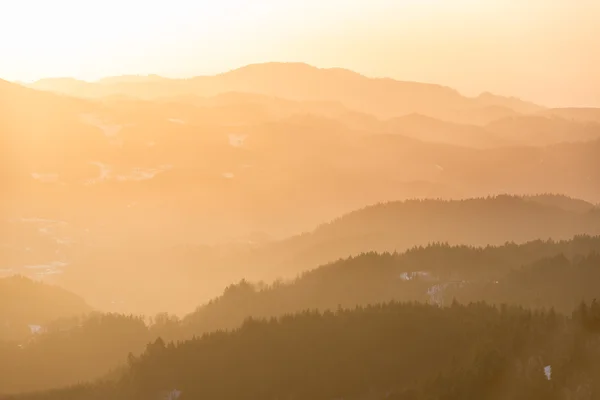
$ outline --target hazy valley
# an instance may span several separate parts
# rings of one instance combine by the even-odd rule
[[[600,310],[596,301],[600,280],[600,108],[551,108],[515,98],[485,93],[471,98],[445,86],[367,77],[345,69],[322,69],[299,63],[254,64],[219,75],[177,79],[149,76],[116,76],[90,82],[70,78],[44,79],[24,86],[0,80],[0,287],[0,393],[11,399],[45,399],[344,398],[359,399],[570,398],[584,389],[598,394]],[[547,376],[550,364],[556,380]]]

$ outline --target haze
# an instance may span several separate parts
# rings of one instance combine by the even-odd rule
[[[16,0],[0,6],[0,400],[297,400],[591,400],[600,394],[600,266],[600,37],[598,1],[421,0],[119,1]]]
[[[372,77],[391,77],[402,80],[438,83],[452,87],[470,96],[485,91],[520,97],[549,106],[600,106],[600,55],[598,41],[600,34],[600,3],[596,1],[532,0],[379,0],[277,1],[273,0],[171,1],[112,0],[96,1],[59,0],[55,1],[22,0],[3,3],[0,28],[0,76],[10,80],[31,81],[46,77],[73,77],[92,80],[107,76],[129,74],[155,74],[173,77],[186,77],[224,72],[247,64],[270,61],[299,61],[322,67],[345,67]]]

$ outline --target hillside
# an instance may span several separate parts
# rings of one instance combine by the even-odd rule
[[[216,330],[237,328],[247,317],[266,318],[307,310],[334,310],[339,306],[346,308],[392,301],[413,301],[436,304],[450,304],[454,298],[464,303],[486,301],[496,304],[509,303],[533,308],[552,307],[563,312],[568,312],[583,300],[591,301],[598,293],[596,286],[600,281],[600,269],[594,266],[600,259],[600,236],[592,237],[581,236],[563,242],[535,241],[519,245],[513,244],[479,247],[436,245],[415,248],[403,253],[366,253],[327,264],[303,273],[295,279],[285,282],[279,281],[272,284],[252,284],[246,281],[227,287],[222,295],[212,300],[184,318],[180,335],[171,339],[178,339]]]
[[[107,314],[92,314],[84,317],[70,318],[53,322],[43,331],[20,345],[10,343],[0,342],[0,395],[8,393],[32,392],[71,385],[100,378],[123,363],[129,353],[138,354],[143,351],[145,344],[157,337],[149,333],[142,319],[130,316]]]
[[[149,248],[144,243],[159,242],[160,232],[150,231],[136,241],[129,240],[127,247],[118,244],[127,241],[127,233],[104,227],[102,232],[111,237],[104,239],[104,245],[82,247],[77,251],[65,249],[63,261],[70,264],[68,268],[58,268],[63,272],[52,279],[68,288],[83,294],[95,307],[106,310],[150,313],[169,310],[180,313],[189,311],[199,303],[216,295],[231,282],[245,278],[253,281],[295,277],[298,273],[328,262],[369,251],[402,251],[411,247],[436,242],[471,245],[504,244],[507,240],[519,243],[537,239],[566,239],[578,234],[600,234],[599,213],[592,211],[574,211],[570,205],[564,209],[526,199],[501,196],[496,198],[455,201],[416,200],[378,205],[355,211],[309,232],[284,239],[253,242],[248,239],[213,246],[193,244],[181,245],[164,243]],[[145,223],[142,215],[136,220],[130,215],[120,223]],[[135,283],[142,277],[145,283],[144,290],[136,289]],[[86,240],[85,233],[75,230],[69,234],[81,235],[79,240]],[[19,253],[21,262],[27,261],[27,253]],[[56,237],[64,238],[65,233],[55,232]],[[49,255],[57,245],[48,246]],[[180,293],[179,297],[170,296],[170,293]],[[122,302],[124,308],[113,308]],[[143,271],[139,271],[138,265],[144,265]],[[163,229],[174,229],[165,224]]]
[[[563,195],[547,194],[538,194],[540,195],[526,196],[523,199],[546,205],[557,207],[567,211],[572,211],[578,213],[584,213],[596,210],[598,206],[588,202],[578,199],[571,198]]]
[[[481,247],[435,245],[415,248],[400,254],[364,254],[324,265],[302,274],[292,281],[269,284],[242,282],[227,287],[221,295],[202,305],[183,319],[164,313],[148,320],[122,315],[94,315],[51,323],[46,330],[22,346],[0,345],[0,359],[7,361],[0,364],[0,393],[48,389],[98,378],[112,370],[117,376],[129,353],[138,356],[146,344],[160,337],[167,341],[182,341],[217,331],[238,329],[248,317],[261,318],[282,317],[307,310],[334,311],[341,307],[348,309],[393,301],[450,305],[455,298],[465,303],[484,301],[496,304],[513,304],[535,308],[544,307],[567,313],[583,300],[589,301],[597,296],[600,279],[597,254],[600,254],[600,237],[579,236],[565,242],[535,241],[521,245],[511,244]],[[50,364],[63,366],[48,371],[46,366]],[[197,291],[200,281],[193,284]]]
[[[45,220],[15,221],[5,226],[5,232],[13,232],[3,256],[7,266],[12,268],[14,273],[30,274],[38,271],[25,268],[29,265],[44,265],[54,273],[45,278],[83,295],[95,308],[122,312],[151,313],[168,310],[179,314],[191,311],[195,306],[215,296],[231,283],[244,278],[254,281],[294,277],[299,273],[338,259],[371,251],[403,251],[411,247],[436,242],[482,246],[490,244],[501,245],[508,241],[519,243],[539,239],[567,239],[579,234],[600,235],[600,215],[591,204],[571,199],[548,196],[542,199],[501,196],[485,199],[473,199],[460,201],[418,200],[383,203],[351,212],[300,235],[294,235],[284,239],[272,238],[256,241],[250,236],[215,245],[193,243],[182,236],[213,228],[217,231],[232,225],[237,217],[234,210],[221,219],[221,225],[210,225],[209,210],[197,210],[173,205],[173,215],[187,214],[187,224],[178,227],[182,217],[156,227],[150,218],[155,211],[140,205],[124,209],[119,215],[120,230],[115,221],[99,219],[93,226],[82,217],[76,222]],[[25,250],[26,245],[38,249],[34,255]],[[135,286],[140,279],[144,280],[143,290]],[[193,222],[192,215],[197,215],[198,227]],[[130,232],[140,232],[132,240]],[[85,232],[86,226],[94,230]],[[148,227],[144,233],[140,227]]]
[[[259,279],[263,276],[289,276],[318,264],[369,251],[403,251],[411,247],[436,242],[479,246],[503,244],[508,241],[519,243],[537,239],[566,239],[578,234],[600,235],[600,214],[594,209],[578,212],[518,197],[499,196],[483,199],[472,199],[453,201],[427,200],[413,200],[383,203],[352,212],[319,227],[312,232],[269,244],[255,250],[249,250],[238,256],[240,261],[230,261],[231,265],[243,265],[244,276]]]
[[[253,280],[295,276],[297,272],[361,251],[402,249],[434,240],[445,240],[453,223],[447,221],[438,234],[420,233],[409,217],[410,232],[399,230],[379,244],[376,231],[366,231],[372,238],[308,235],[296,236],[338,216],[381,202],[423,198],[464,199],[500,194],[533,195],[541,193],[559,193],[593,203],[600,202],[600,140],[548,145],[499,145],[482,136],[481,148],[465,146],[453,129],[470,137],[488,128],[450,123],[428,117],[412,116],[398,119],[406,129],[385,128],[386,122],[353,111],[337,100],[285,100],[269,95],[224,92],[212,98],[187,97],[147,101],[125,98],[82,100],[2,82],[1,99],[13,112],[2,115],[2,182],[7,195],[0,200],[0,246],[0,270],[38,277],[41,270],[27,267],[45,266],[43,278],[81,294],[96,308],[117,311],[154,312],[168,308],[180,313],[219,293],[227,284],[245,277]],[[524,240],[595,232],[593,225],[560,229],[547,232],[517,232],[513,239],[507,231],[492,240]],[[258,234],[272,239],[274,244],[254,243],[244,239]],[[197,293],[198,298],[181,300],[167,293]],[[141,275],[148,281],[144,291],[132,289]],[[198,279],[202,288],[193,288],[189,279]],[[351,81],[367,79],[350,73]],[[166,293],[169,300],[160,300],[158,293]],[[328,71],[334,75],[348,72]]]
[[[512,307],[494,308],[484,304],[459,305],[443,308],[425,305],[392,303],[326,313],[306,312],[269,320],[249,320],[239,329],[229,332],[219,332],[176,344],[167,344],[160,339],[148,345],[142,356],[129,358],[129,368],[121,379],[42,393],[10,397],[5,399],[55,399],[82,400],[104,398],[130,400],[162,397],[188,399],[211,397],[217,399],[311,398],[390,399],[457,398],[479,398],[544,399],[579,393],[582,385],[592,392],[598,390],[600,367],[598,363],[598,324],[600,313],[598,304],[582,305],[568,318],[552,312],[531,311]]]
[[[0,400],[600,400],[600,51],[600,2],[486,0],[264,1],[0,1],[0,105]]]
[[[91,309],[82,298],[61,288],[34,281],[21,276],[0,278],[0,324],[2,328],[0,332],[0,341],[20,341],[30,337],[32,333],[44,328],[51,322],[58,319],[75,317],[90,312]]]

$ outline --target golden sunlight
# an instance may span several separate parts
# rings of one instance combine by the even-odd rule
[[[90,80],[109,75],[132,74],[155,74],[177,77],[219,73],[251,63],[271,61],[301,61],[324,67],[343,66],[371,76],[387,76],[401,79],[446,84],[469,94],[490,90],[505,94],[519,94],[529,99],[583,105],[600,101],[596,93],[600,92],[600,53],[590,51],[600,30],[596,22],[600,17],[600,3],[591,1],[575,2],[552,1],[528,2],[513,0],[476,1],[472,0],[339,0],[317,1],[176,0],[170,1],[115,0],[95,1],[59,0],[50,2],[39,0],[21,0],[5,4],[0,28],[1,76],[6,79],[28,81],[54,76],[68,76]],[[561,91],[560,99],[552,93]],[[568,86],[571,93],[562,93]]]
[[[558,400],[598,398],[600,389],[600,289],[600,0],[0,0],[0,400],[239,400],[306,399],[389,400],[462,399]]]

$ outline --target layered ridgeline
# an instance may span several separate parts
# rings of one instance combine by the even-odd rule
[[[82,298],[61,288],[32,281],[21,276],[14,276],[0,279],[0,341],[21,342],[44,330],[48,324],[59,319],[76,317],[89,313],[91,309]]]
[[[203,99],[194,93],[136,97],[135,93],[84,100],[0,82],[0,120],[0,187],[7,195],[0,197],[0,275],[22,274],[51,281],[82,295],[96,308],[121,312],[152,313],[166,309],[182,314],[221,292],[226,285],[245,277],[254,281],[294,276],[297,272],[365,250],[393,251],[448,238],[435,232],[437,221],[424,210],[420,222],[407,217],[389,219],[399,228],[380,242],[363,237],[345,237],[328,233],[333,227],[285,240],[301,232],[311,232],[317,225],[371,204],[411,198],[461,199],[500,194],[562,193],[594,203],[600,202],[600,140],[594,138],[598,123],[592,110],[563,110],[557,114],[518,101],[486,95],[471,100],[446,88],[361,77],[341,70],[325,71],[303,66],[252,66],[220,79],[256,86],[256,93],[225,93],[220,90],[254,91],[253,87],[225,87]],[[551,237],[559,239],[582,233],[596,234],[594,226],[560,231],[532,231],[542,225],[528,216],[519,219],[512,233],[497,220],[486,226],[508,234],[491,238],[494,244]],[[327,82],[339,82],[340,75],[363,94],[355,99],[390,103],[390,109],[406,104],[408,115],[373,116],[338,97],[346,87],[331,83],[331,98],[299,94],[296,89],[323,93]],[[421,104],[461,111],[465,115],[482,112],[490,118],[470,121],[447,119],[402,98],[416,99],[414,89],[426,98]],[[271,71],[292,68],[292,76],[307,74],[309,83],[288,90],[270,81]],[[154,77],[148,79],[111,79],[94,85],[169,85],[173,82]],[[442,214],[441,221],[454,211],[430,202],[419,206]],[[375,207],[384,210],[414,208],[414,201]],[[454,243],[481,245],[474,233]],[[343,243],[354,240],[379,247],[367,248]],[[455,225],[467,230],[472,221],[457,221]],[[261,86],[281,89],[282,93],[263,92]],[[476,202],[464,204],[466,208],[488,207]],[[406,218],[411,232],[399,232]],[[477,234],[487,230],[479,217]],[[174,83],[187,89],[189,80]],[[380,235],[369,227],[367,235]],[[143,290],[135,283],[144,278]],[[363,93],[378,93],[368,98]]]
[[[499,107],[513,112],[497,113],[483,125],[450,122],[415,108],[408,113],[386,121],[354,110],[338,100],[283,99],[260,93],[219,93],[208,99],[185,95],[172,98],[142,100],[126,97],[85,100],[29,89],[0,80],[0,103],[5,111],[0,117],[0,152],[2,167],[0,183],[10,196],[2,197],[2,219],[37,218],[66,222],[88,232],[85,242],[102,245],[136,237],[159,244],[168,236],[170,244],[181,244],[187,236],[204,243],[261,232],[280,237],[307,230],[323,221],[365,205],[392,199],[477,197],[495,193],[561,193],[595,202],[600,201],[599,121],[593,120],[594,110],[565,110],[555,115],[549,109],[538,115],[536,107],[525,106],[518,101],[489,95],[470,100],[455,93],[442,102],[455,111],[454,101],[477,110]],[[361,99],[365,98],[361,85],[380,87],[398,94],[377,101],[391,101],[390,108],[399,109],[398,96],[413,99],[412,84],[360,77]],[[253,85],[272,77],[271,68],[296,71],[294,66],[255,66],[232,75]],[[299,70],[318,77],[318,85],[300,87],[323,94],[323,83],[345,72],[313,69],[305,66]],[[425,105],[453,90],[424,84]],[[118,79],[93,85],[122,84]],[[132,85],[154,84],[135,79]],[[266,87],[284,88],[270,83]]]
[[[464,303],[484,300],[496,304],[512,304],[535,308],[553,308],[567,314],[582,301],[591,301],[600,294],[600,237],[581,236],[567,241],[536,241],[521,245],[512,244],[479,248],[466,246],[434,245],[416,248],[401,254],[382,254],[370,253],[324,265],[289,282],[280,282],[270,285],[242,282],[227,288],[222,295],[205,304],[181,320],[163,313],[150,320],[118,315],[94,315],[81,319],[63,322],[21,345],[6,345],[0,348],[0,392],[9,393],[53,388],[96,379],[124,364],[130,351],[135,357],[142,352],[146,344],[160,337],[165,341],[181,341],[219,330],[238,329],[248,317],[261,318],[279,317],[308,310],[334,311],[341,307],[351,309],[357,306],[395,301],[417,301],[434,305],[450,305],[454,299]],[[121,370],[116,370],[110,377],[120,376]]]
[[[112,314],[91,314],[83,317],[65,319],[47,324],[42,331],[20,344],[0,341],[0,394],[28,392],[64,386],[99,378],[106,375],[124,363],[128,353],[139,354],[144,348],[145,344],[157,337],[150,332],[144,320],[138,317]]]
[[[541,111],[543,107],[513,98],[509,98],[487,94],[474,98],[465,97],[453,89],[439,85],[397,81],[392,79],[373,79],[345,69],[321,69],[300,63],[266,63],[250,65],[215,76],[202,76],[189,79],[168,79],[155,76],[145,77],[113,77],[91,83],[70,79],[45,79],[32,84],[34,88],[59,92],[79,97],[127,96],[146,99],[169,98],[185,96],[214,96],[221,93],[233,92],[252,93],[299,101],[314,101],[339,102],[354,110],[386,118],[417,112],[445,119],[472,120],[470,116],[488,115],[496,117],[513,113],[529,113]]]
[[[62,273],[51,276],[56,282],[77,293],[81,293],[96,309],[151,314],[161,311],[168,311],[180,314],[190,312],[198,305],[220,294],[226,286],[241,279],[270,282],[278,278],[290,279],[319,265],[366,252],[402,252],[413,247],[433,243],[463,244],[472,246],[501,245],[507,242],[521,243],[538,239],[568,239],[580,234],[600,235],[600,212],[590,203],[564,197],[547,195],[530,197],[503,196],[455,201],[431,200],[416,200],[384,203],[364,208],[345,215],[308,233],[276,241],[252,238],[240,242],[214,246],[190,245],[169,246],[131,239],[120,246],[94,243],[91,232],[77,236],[77,228],[65,223],[46,221],[12,222],[13,234],[14,264],[19,260],[27,265],[42,265],[48,262],[40,257],[46,250],[49,261],[55,259],[57,250],[61,250]],[[33,259],[30,253],[20,249],[18,244],[28,236],[41,239]],[[58,245],[54,239],[73,241],[71,245]],[[108,232],[104,231],[103,240],[111,240],[115,237],[104,237]],[[22,267],[22,271],[39,271]],[[143,288],[138,284],[141,278],[144,282]]]
[[[343,69],[321,69],[302,64],[280,63],[267,63],[248,66],[216,76],[187,79],[169,79],[158,77],[113,77],[94,82],[84,82],[71,79],[47,79],[31,84],[33,88],[67,94],[78,97],[109,99],[131,111],[134,104],[144,104],[161,116],[167,108],[173,115],[162,115],[182,123],[201,119],[207,121],[225,120],[229,123],[276,121],[299,115],[313,114],[335,120],[360,131],[397,133],[427,141],[457,144],[472,147],[492,147],[522,144],[537,145],[598,138],[600,134],[600,112],[596,109],[549,109],[514,98],[509,98],[486,93],[474,98],[465,97],[449,87],[413,82],[403,82],[390,79],[372,79]],[[211,113],[185,106],[181,104],[212,109]]]
[[[569,241],[536,241],[521,245],[509,244],[499,247],[490,246],[481,248],[462,246],[434,245],[413,249],[401,254],[369,253],[331,263],[305,273],[291,282],[279,282],[269,285],[244,281],[228,287],[221,296],[209,302],[184,318],[182,324],[184,336],[221,329],[230,329],[238,326],[249,316],[264,318],[311,309],[323,310],[393,301],[414,301],[442,305],[450,304],[454,299],[465,303],[483,301],[495,304],[513,304],[531,308],[554,308],[561,312],[569,312],[582,301],[590,301],[600,295],[600,237],[581,236]]]
[[[567,239],[579,234],[600,235],[600,209],[592,204],[560,196],[547,195],[524,197],[502,195],[484,198],[448,201],[430,199],[390,202],[382,203],[351,212],[318,227],[313,231],[242,252],[233,264],[241,265],[248,275],[253,274],[258,279],[262,276],[289,276],[313,266],[341,258],[366,252],[401,252],[413,247],[436,243],[461,244],[475,246],[500,245],[507,242],[520,243],[537,239]]]
[[[590,398],[600,389],[600,307],[597,302],[589,306],[583,304],[568,318],[550,311],[537,312],[511,307],[494,308],[481,303],[464,306],[457,304],[444,308],[426,305],[392,303],[326,313],[307,312],[264,321],[249,320],[240,328],[231,332],[218,332],[174,345],[158,340],[148,346],[140,357],[129,356],[129,366],[120,379],[65,389],[6,398],[39,400],[138,399],[259,399],[282,398],[313,399],[392,399],[413,400],[434,398],[455,399],[545,399]]]
[[[361,99],[365,99],[363,85],[378,94],[373,99],[390,103],[388,107],[400,110],[398,98],[409,98],[407,113],[386,121],[348,108],[337,96],[347,92],[347,84],[340,85],[338,75],[348,83],[348,71],[326,71],[304,66],[254,66],[231,73],[233,81],[283,90],[284,86],[271,82],[273,68],[286,77],[307,73],[316,84],[298,86],[316,95],[323,93],[323,82],[334,81],[338,92],[331,100],[289,95],[291,99],[274,97],[257,86],[256,93],[227,93],[219,91],[209,100],[186,95],[165,99],[105,98],[96,101],[76,99],[0,82],[0,101],[7,113],[0,116],[3,170],[2,183],[10,186],[11,216],[34,217],[80,223],[94,232],[121,221],[121,232],[143,226],[134,234],[158,241],[151,223],[159,223],[158,214],[170,217],[173,242],[192,233],[202,242],[261,231],[277,235],[288,235],[348,211],[379,201],[419,197],[469,197],[500,193],[562,193],[596,202],[600,201],[597,152],[600,124],[593,119],[577,119],[568,110],[556,115],[547,110],[538,115],[538,107],[491,95],[470,100],[444,87],[356,77]],[[442,103],[448,109],[507,109],[508,113],[494,112],[484,126],[449,122],[415,106],[414,86],[425,97],[424,104]],[[91,86],[171,84],[169,80],[110,80]],[[186,232],[176,228],[191,220]],[[396,93],[384,99],[378,91]],[[222,224],[214,216],[228,216]],[[175,85],[192,85],[188,79]],[[278,188],[278,196],[271,195],[273,187]],[[294,79],[289,84],[297,85],[302,79]],[[119,237],[113,230],[105,235]],[[44,198],[44,209],[39,205],[39,199]]]

